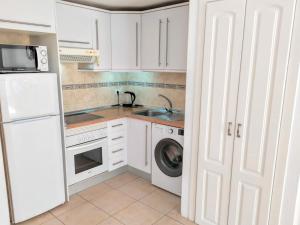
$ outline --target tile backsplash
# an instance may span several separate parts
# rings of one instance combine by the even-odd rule
[[[119,90],[121,94],[120,97],[120,103],[129,102],[128,95],[123,94],[124,91],[132,91],[136,93],[137,98],[135,103],[149,106],[160,107],[165,105],[166,103],[164,99],[158,97],[158,94],[163,94],[170,98],[174,104],[174,108],[180,109],[184,109],[185,99],[185,74],[169,73],[152,73],[148,72],[130,73],[104,72],[99,72],[95,73],[91,72],[78,72],[76,64],[62,64],[62,75],[65,112],[110,105],[117,104],[117,96],[116,92]]]

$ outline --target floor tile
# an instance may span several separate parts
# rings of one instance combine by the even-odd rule
[[[189,220],[181,216],[180,210],[180,206],[177,207],[170,211],[167,215],[172,218],[180,222],[181,224],[186,225],[196,225],[196,224]]]
[[[106,220],[99,224],[100,225],[124,225],[121,223],[117,220],[112,217],[110,217],[110,218]]]
[[[55,218],[53,219],[52,219],[49,221],[42,224],[43,225],[64,225],[62,222]]]
[[[138,178],[137,176],[127,172],[122,174],[121,174],[111,179],[106,181],[105,183],[109,185],[113,188],[118,188]]]
[[[111,190],[111,187],[104,183],[100,183],[100,184],[93,186],[79,193],[80,196],[89,201],[96,198],[101,196],[107,192]]]
[[[180,204],[180,199],[179,197],[165,191],[161,190],[156,190],[151,194],[146,196],[145,198],[141,199],[141,202],[159,211],[164,214],[167,213]]]
[[[169,217],[165,216],[158,221],[159,222],[154,223],[154,225],[182,225],[182,224],[175,220]]]
[[[115,217],[121,222],[126,225],[150,225],[154,223],[159,220],[162,216],[159,212],[149,207],[138,202],[136,202],[125,209],[121,211],[114,216]]]
[[[125,208],[131,204],[135,202],[135,200],[124,193],[120,191],[116,190],[112,190],[112,191],[105,193],[106,194],[102,196],[97,198],[98,199],[91,200],[92,205],[93,204],[104,211],[112,215]]]
[[[56,216],[58,216],[74,208],[79,206],[84,203],[86,203],[86,200],[85,200],[81,197],[78,195],[74,195],[70,197],[70,201],[52,210],[51,211],[52,214]]]
[[[100,223],[109,217],[108,216],[108,215],[101,210],[89,203],[85,203],[78,207],[77,207],[59,216],[58,215],[58,219],[62,221],[65,225],[95,225]]]
[[[133,198],[137,200],[138,200],[153,192],[153,191],[157,189],[156,187],[152,185],[147,181],[141,178],[139,178],[119,188],[119,190],[127,194]]]
[[[48,213],[45,213],[31,219],[21,223],[18,223],[18,225],[40,225],[50,220],[55,218],[51,213],[47,212]]]

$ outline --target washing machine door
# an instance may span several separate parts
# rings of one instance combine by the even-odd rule
[[[154,154],[156,163],[160,170],[166,175],[170,177],[178,177],[182,175],[182,169],[183,151],[183,147],[176,141],[172,139],[166,138],[168,139],[162,139],[156,146]]]

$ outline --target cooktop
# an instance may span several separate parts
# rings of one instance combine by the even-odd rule
[[[65,123],[68,125],[76,123],[87,122],[87,121],[91,121],[102,118],[104,117],[88,113],[76,113],[78,114],[74,114],[66,115],[64,117],[65,119]]]

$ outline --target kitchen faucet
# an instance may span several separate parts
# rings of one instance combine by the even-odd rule
[[[169,106],[169,108],[165,107],[165,110],[168,112],[173,113],[173,105],[170,99],[164,95],[160,94],[158,96],[163,98],[168,102]]]

